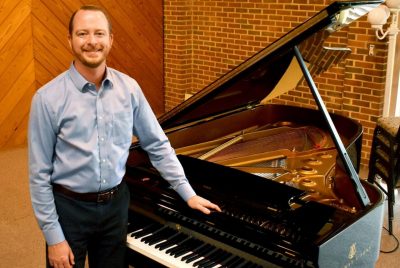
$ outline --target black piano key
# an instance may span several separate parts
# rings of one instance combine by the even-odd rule
[[[205,263],[208,263],[210,261],[209,256],[211,256],[211,254],[207,254],[203,255],[203,254],[200,256],[204,258],[195,261],[192,265],[195,267],[201,267],[199,266]],[[212,252],[213,253],[215,253],[214,249]]]
[[[218,264],[220,264],[225,260],[226,260],[231,257],[233,257],[234,256],[230,253],[222,250],[222,253],[217,255],[213,260],[208,263],[203,264],[199,267],[204,268],[209,268],[213,267]]]
[[[235,267],[241,264],[242,262],[243,264],[244,259],[238,256],[235,257],[235,258],[230,261],[230,262],[225,265],[227,267]]]
[[[218,254],[220,250],[221,249],[215,248],[213,249],[204,255],[202,256],[205,257],[201,260],[196,261],[196,262],[192,265],[196,267],[197,266],[204,265],[202,264],[213,262],[212,258],[216,256],[215,254]]]
[[[178,248],[178,245],[174,244],[176,245],[173,245],[169,247],[167,247],[166,255],[167,254],[172,255],[171,252],[172,251]]]
[[[208,244],[203,243],[201,244],[196,247],[191,249],[192,253],[187,255],[183,257],[182,257],[181,261],[187,261],[189,259],[194,260],[191,258],[195,257],[197,258],[199,251],[200,250],[203,248],[207,247]]]
[[[188,239],[188,236],[185,234],[181,233],[177,233],[172,236],[166,239],[167,240],[163,242],[156,245],[155,248],[157,248],[161,251],[175,244],[183,241],[186,239]]]
[[[161,241],[165,240],[165,236],[161,234],[158,234],[154,236],[152,234],[151,237],[148,238],[150,239],[145,239],[144,242],[149,245],[153,245]]]
[[[175,256],[173,257],[178,258],[190,252],[191,251],[190,248],[186,247],[182,249],[172,256]]]
[[[223,255],[225,251],[221,249],[217,248],[217,250],[213,251],[212,254],[207,255],[203,261],[199,263],[199,267],[205,267],[209,265],[210,264],[214,264],[214,265],[218,264],[218,260],[220,259],[221,255]]]
[[[131,233],[131,237],[138,239],[138,238],[142,237],[151,233],[159,228],[160,228],[161,224],[158,224],[154,223],[145,227],[140,231],[136,232],[132,234]]]
[[[130,224],[129,227],[129,234],[130,232],[132,236],[133,233],[136,233],[140,231],[144,228],[145,228],[150,225],[148,224],[146,224],[146,225],[142,223],[137,223],[134,225]]]
[[[157,239],[152,239],[152,241],[149,241],[148,245],[154,245],[169,238],[174,232],[172,229],[168,229],[168,230],[163,231],[165,232],[160,233]]]
[[[199,265],[199,268],[210,268],[214,267],[220,263],[210,262],[209,263],[201,265]]]
[[[252,262],[248,261],[249,262],[245,263],[246,264],[241,267],[243,268],[256,268],[257,266],[258,265]]]
[[[186,261],[184,262],[188,263],[197,259],[201,257],[199,254],[204,251],[208,249],[209,249],[209,245],[205,243],[202,243],[202,244],[195,248],[191,250],[192,252],[192,253],[187,255],[182,258],[182,261]]]
[[[223,251],[223,253],[216,258],[216,261],[219,263],[221,263],[231,257],[233,255],[229,252],[225,251]]]
[[[232,262],[234,259],[238,258],[238,257],[234,255],[231,255],[225,259],[224,260],[219,262],[219,264],[223,267],[228,267],[228,263],[229,265],[231,261]]]
[[[189,263],[203,257],[208,251],[212,250],[213,246],[207,244],[206,243],[204,247],[201,247],[195,250],[195,255],[191,256],[192,257],[187,258],[185,262],[188,263]]]
[[[162,227],[156,230],[152,231],[152,234],[149,236],[144,237],[139,240],[146,243],[147,241],[151,241],[153,239],[151,238],[158,237],[156,236],[166,228],[168,227],[166,226],[160,226]]]
[[[192,251],[200,246],[204,244],[203,242],[197,239],[192,238],[187,241],[185,242],[187,243],[182,243],[182,248],[175,253],[174,255],[175,257],[179,257],[184,255],[189,252]]]
[[[168,254],[172,256],[173,255],[178,251],[185,247],[185,245],[183,244],[175,244],[174,246],[169,248],[166,250],[166,254]]]
[[[238,263],[235,264],[235,268],[245,268],[246,265],[250,263],[249,262],[242,258],[241,259]]]
[[[175,253],[183,248],[187,248],[187,245],[193,241],[194,239],[192,237],[188,237],[188,238],[183,240],[183,241],[176,243],[176,246],[168,249],[167,248],[166,253],[171,255],[175,254]]]
[[[218,264],[219,261],[223,259],[222,257],[224,256],[227,257],[228,255],[224,250],[220,249],[219,249],[212,254],[206,257],[203,261],[198,264],[200,268],[212,267]]]
[[[194,239],[192,238],[188,240],[181,244],[178,244],[178,246],[176,250],[172,250],[170,254],[171,255],[177,258],[191,251],[195,248],[202,244],[203,244],[200,240]]]
[[[151,245],[156,244],[156,243],[166,239],[167,238],[176,232],[170,228],[165,226],[164,228],[158,230],[151,235],[143,238],[141,240],[147,244]]]
[[[202,260],[196,261],[197,262],[193,263],[193,266],[201,268],[207,267],[208,265],[212,265],[212,267],[216,265],[217,264],[214,260],[210,259],[211,255],[209,256],[205,256]]]
[[[138,221],[135,221],[131,223],[129,223],[128,230],[129,233],[138,231],[139,230],[145,227],[150,224],[148,223],[149,222],[145,223],[141,221],[137,220]]]
[[[162,248],[166,245],[167,247],[174,244],[173,240],[177,238],[180,234],[179,232],[176,232],[171,235],[168,237],[164,239],[166,240],[160,243],[157,243],[155,246],[155,248],[160,250],[161,251],[165,248]]]

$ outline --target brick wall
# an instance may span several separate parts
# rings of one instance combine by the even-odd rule
[[[178,0],[164,0],[165,54],[165,91],[166,109],[169,110],[184,100],[184,95],[196,93],[211,82],[284,34],[333,1],[301,0],[192,0],[188,1]],[[362,165],[368,165],[371,140],[376,119],[381,113],[383,105],[387,44],[376,39],[365,16],[349,26],[333,35],[326,41],[331,45],[347,46],[352,49],[352,53],[346,61],[315,78],[316,84],[329,111],[345,115],[362,123],[364,130]],[[316,108],[308,86],[300,85],[299,87],[278,98],[273,102],[306,107]],[[368,56],[368,47],[371,44],[375,45],[375,55]]]

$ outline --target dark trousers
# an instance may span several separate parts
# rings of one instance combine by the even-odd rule
[[[99,203],[95,202],[87,202],[76,200],[55,191],[54,195],[57,212],[59,216],[59,220],[65,236],[74,254],[76,268],[84,268],[87,253],[90,268],[118,268],[127,267],[125,260],[129,197],[129,189],[123,181],[122,184],[116,196],[112,199],[106,202]],[[48,263],[47,253],[47,267],[50,267]]]

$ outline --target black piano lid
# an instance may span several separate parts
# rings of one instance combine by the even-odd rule
[[[236,110],[245,109],[258,105],[263,99],[267,100],[294,88],[302,77],[298,64],[294,56],[293,47],[298,46],[305,61],[309,64],[310,74],[315,75],[321,73],[332,64],[337,64],[348,55],[349,49],[343,48],[335,49],[323,47],[324,40],[333,32],[338,30],[364,15],[384,1],[378,0],[376,1],[338,1],[331,4],[286,34],[210,84],[190,98],[159,118],[159,122],[164,130],[183,127],[208,118],[232,112]],[[284,75],[286,71],[291,72],[290,77],[285,79]]]

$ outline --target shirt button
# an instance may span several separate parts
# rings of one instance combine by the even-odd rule
[[[105,163],[106,161],[106,159],[102,159],[102,162]]]
[[[106,183],[106,180],[103,180],[103,183]]]
[[[99,140],[104,141],[104,137],[100,137],[102,138]]]

